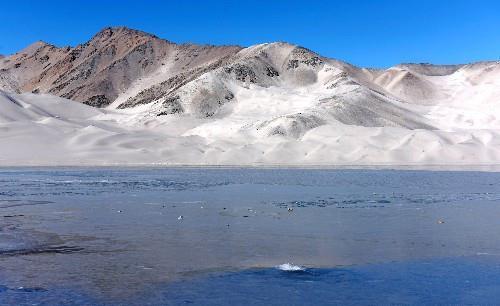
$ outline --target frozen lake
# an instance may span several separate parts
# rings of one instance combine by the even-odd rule
[[[366,304],[404,303],[487,304],[500,299],[500,172],[283,169],[149,168],[0,168],[0,304],[31,305],[181,305],[186,304],[209,305],[260,304],[273,305]],[[297,271],[286,271],[296,265]]]

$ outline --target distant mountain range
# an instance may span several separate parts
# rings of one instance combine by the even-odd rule
[[[261,44],[249,47],[176,44],[147,33],[122,27],[105,28],[87,42],[77,46],[60,48],[44,42],[37,42],[14,54],[0,58],[0,88],[4,96],[23,101],[22,93],[33,93],[47,101],[47,94],[79,102],[102,109],[101,117],[112,113],[121,118],[118,124],[144,127],[161,126],[164,133],[184,140],[193,136],[202,137],[204,146],[219,145],[222,154],[207,158],[205,148],[195,164],[284,163],[312,164],[365,163],[490,163],[500,161],[500,152],[490,144],[496,141],[500,123],[500,62],[485,62],[457,65],[403,64],[387,69],[362,68],[337,60],[324,57],[306,48],[282,42]],[[278,154],[282,143],[304,144],[314,133],[319,133],[310,150],[291,148],[293,157]],[[368,130],[359,131],[357,144],[354,131],[355,127],[376,128],[400,128],[397,133],[384,134],[387,130],[363,139]],[[189,159],[171,159],[167,153],[164,160],[157,155],[146,162],[191,163]],[[0,123],[11,117],[0,109]],[[355,137],[342,147],[341,140],[349,136]],[[237,148],[238,155],[225,152]],[[242,150],[245,146],[254,148],[250,151]],[[328,129],[344,132],[337,135]],[[456,133],[450,137],[439,133]],[[36,96],[29,96],[30,101],[37,100]],[[184,124],[177,123],[180,117]],[[400,149],[407,153],[396,153]]]

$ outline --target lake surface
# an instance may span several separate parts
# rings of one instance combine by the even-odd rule
[[[0,304],[25,305],[248,305],[389,304],[492,304],[500,299],[500,175],[495,172],[285,169],[151,168],[0,168]]]

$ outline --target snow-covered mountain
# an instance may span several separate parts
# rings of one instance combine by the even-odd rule
[[[499,136],[500,132],[500,62],[484,62],[462,65],[403,64],[387,69],[369,69],[356,67],[347,63],[323,57],[305,48],[281,42],[257,45],[251,47],[178,45],[146,33],[125,28],[105,28],[85,44],[74,47],[59,48],[40,41],[15,54],[0,59],[0,164],[102,164],[117,163],[218,164],[487,164],[500,162]]]

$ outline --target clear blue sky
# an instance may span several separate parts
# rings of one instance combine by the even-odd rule
[[[386,67],[402,62],[462,63],[481,60],[496,60],[500,58],[500,1],[486,0],[434,0],[378,0],[285,1],[279,0],[255,1],[188,1],[70,0],[38,1],[20,0],[2,2],[0,29],[0,54],[12,54],[38,39],[61,46],[83,43],[103,27],[122,25],[152,33],[174,42],[187,42],[217,44],[238,44],[244,46],[265,42],[284,41],[302,45],[325,56],[341,59],[361,66]]]

